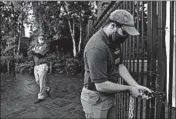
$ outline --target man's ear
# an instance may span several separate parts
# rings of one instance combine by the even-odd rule
[[[112,27],[116,27],[116,24],[112,22],[111,25],[112,23]]]
[[[115,26],[116,28],[116,24],[112,22],[111,24],[110,22],[110,28],[114,29]]]

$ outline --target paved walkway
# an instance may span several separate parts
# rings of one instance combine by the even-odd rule
[[[45,101],[38,104],[36,104],[32,103],[36,100],[38,89],[37,85],[36,85],[33,77],[28,75],[23,75],[19,74],[18,73],[16,81],[12,81],[12,76],[8,75],[1,75],[1,118],[48,118],[84,118],[84,116],[80,102],[80,93],[82,88],[83,82],[81,78],[73,78],[65,77],[58,75],[54,75],[48,76],[48,83],[52,88],[51,93],[51,97],[47,98]]]

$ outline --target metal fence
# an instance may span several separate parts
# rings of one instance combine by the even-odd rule
[[[166,95],[166,91],[166,59],[165,35],[166,15],[166,1],[157,1],[159,2],[153,1],[125,1],[117,2],[113,1],[115,2],[110,2],[108,7],[104,11],[97,21],[94,25],[94,31],[96,31],[102,26],[104,22],[112,11],[116,9],[125,9],[134,15],[135,23],[136,27],[140,33],[140,35],[135,37],[130,36],[126,42],[122,44],[122,48],[124,63],[129,70],[132,75],[139,84],[146,86],[155,91],[162,92],[160,96],[159,95],[149,100],[133,99],[129,94],[125,93],[117,94],[116,97],[117,113],[116,115],[118,119],[134,118],[145,119],[155,119],[153,118],[162,119],[171,119],[176,118],[176,109],[172,107],[172,81],[169,82],[169,88]],[[170,65],[169,63],[170,69],[170,73],[169,75],[171,80],[173,75],[173,47],[174,32],[170,32],[170,37],[171,35],[170,42]],[[174,11],[174,0],[170,4],[170,12],[171,16],[170,23],[170,30],[174,31]],[[168,95],[168,101],[165,101],[165,96]],[[120,83],[125,84],[122,79]]]

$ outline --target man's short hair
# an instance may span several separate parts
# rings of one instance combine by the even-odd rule
[[[103,27],[104,27],[110,24],[110,23],[114,23],[118,26],[123,26],[117,22],[114,21],[108,18],[103,25]]]
[[[39,33],[38,36],[44,36],[44,33]]]

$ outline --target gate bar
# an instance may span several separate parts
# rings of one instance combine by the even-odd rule
[[[169,114],[170,112],[169,117],[169,119],[173,118],[172,117],[172,84],[173,80],[172,82],[173,76],[173,52],[174,38],[174,32],[173,34],[174,30],[174,24],[173,26],[174,20],[174,1],[170,1],[170,58],[169,69],[170,67],[169,72],[169,80],[170,78],[169,83],[169,93],[168,91],[169,95],[168,99],[169,103]]]
[[[166,1],[162,1],[160,2],[159,0],[158,5],[158,40],[159,44],[158,51],[159,49],[158,58],[158,71],[157,80],[158,86],[157,90],[161,92],[165,92],[166,90],[166,54],[165,37],[165,31],[166,19],[165,15],[166,17]],[[157,103],[156,110],[156,118],[159,119],[165,119],[165,104],[163,104],[159,103],[158,105]],[[158,97],[157,100],[159,100]]]
[[[157,20],[156,13],[156,1],[154,1],[150,2],[152,1],[148,2],[148,37],[147,35],[149,43],[148,46],[149,50],[148,48],[149,56],[149,75],[148,73],[149,77],[149,79],[150,85],[149,83],[150,89],[151,89],[155,91],[156,74],[156,37],[157,39],[156,34],[156,26],[157,28],[156,23],[157,23],[156,20]],[[155,100],[154,98],[149,101],[150,106],[149,104],[149,110],[148,114],[147,119],[154,119],[155,117]]]
[[[141,48],[142,52],[141,63],[141,85],[144,85],[144,55],[145,51],[143,50],[145,50],[144,45],[145,42],[143,41],[145,40],[144,35],[144,4],[143,0],[141,4],[142,8],[142,11],[141,18],[142,16],[141,20],[142,24],[141,22]],[[144,102],[142,99],[140,106],[141,111],[140,112],[140,118],[143,118],[143,112],[144,106]]]
[[[135,36],[135,39],[136,43],[135,41],[136,48],[135,52],[137,61],[135,64],[136,68],[136,75],[137,75],[135,80],[139,83],[139,36]],[[136,25],[138,32],[139,30],[139,3],[141,2],[137,1],[136,4],[136,10],[134,11],[138,12],[135,14],[137,15],[136,18],[137,16],[136,21]],[[136,118],[140,118],[138,117],[139,107],[139,101],[140,101],[137,97],[136,99]]]

